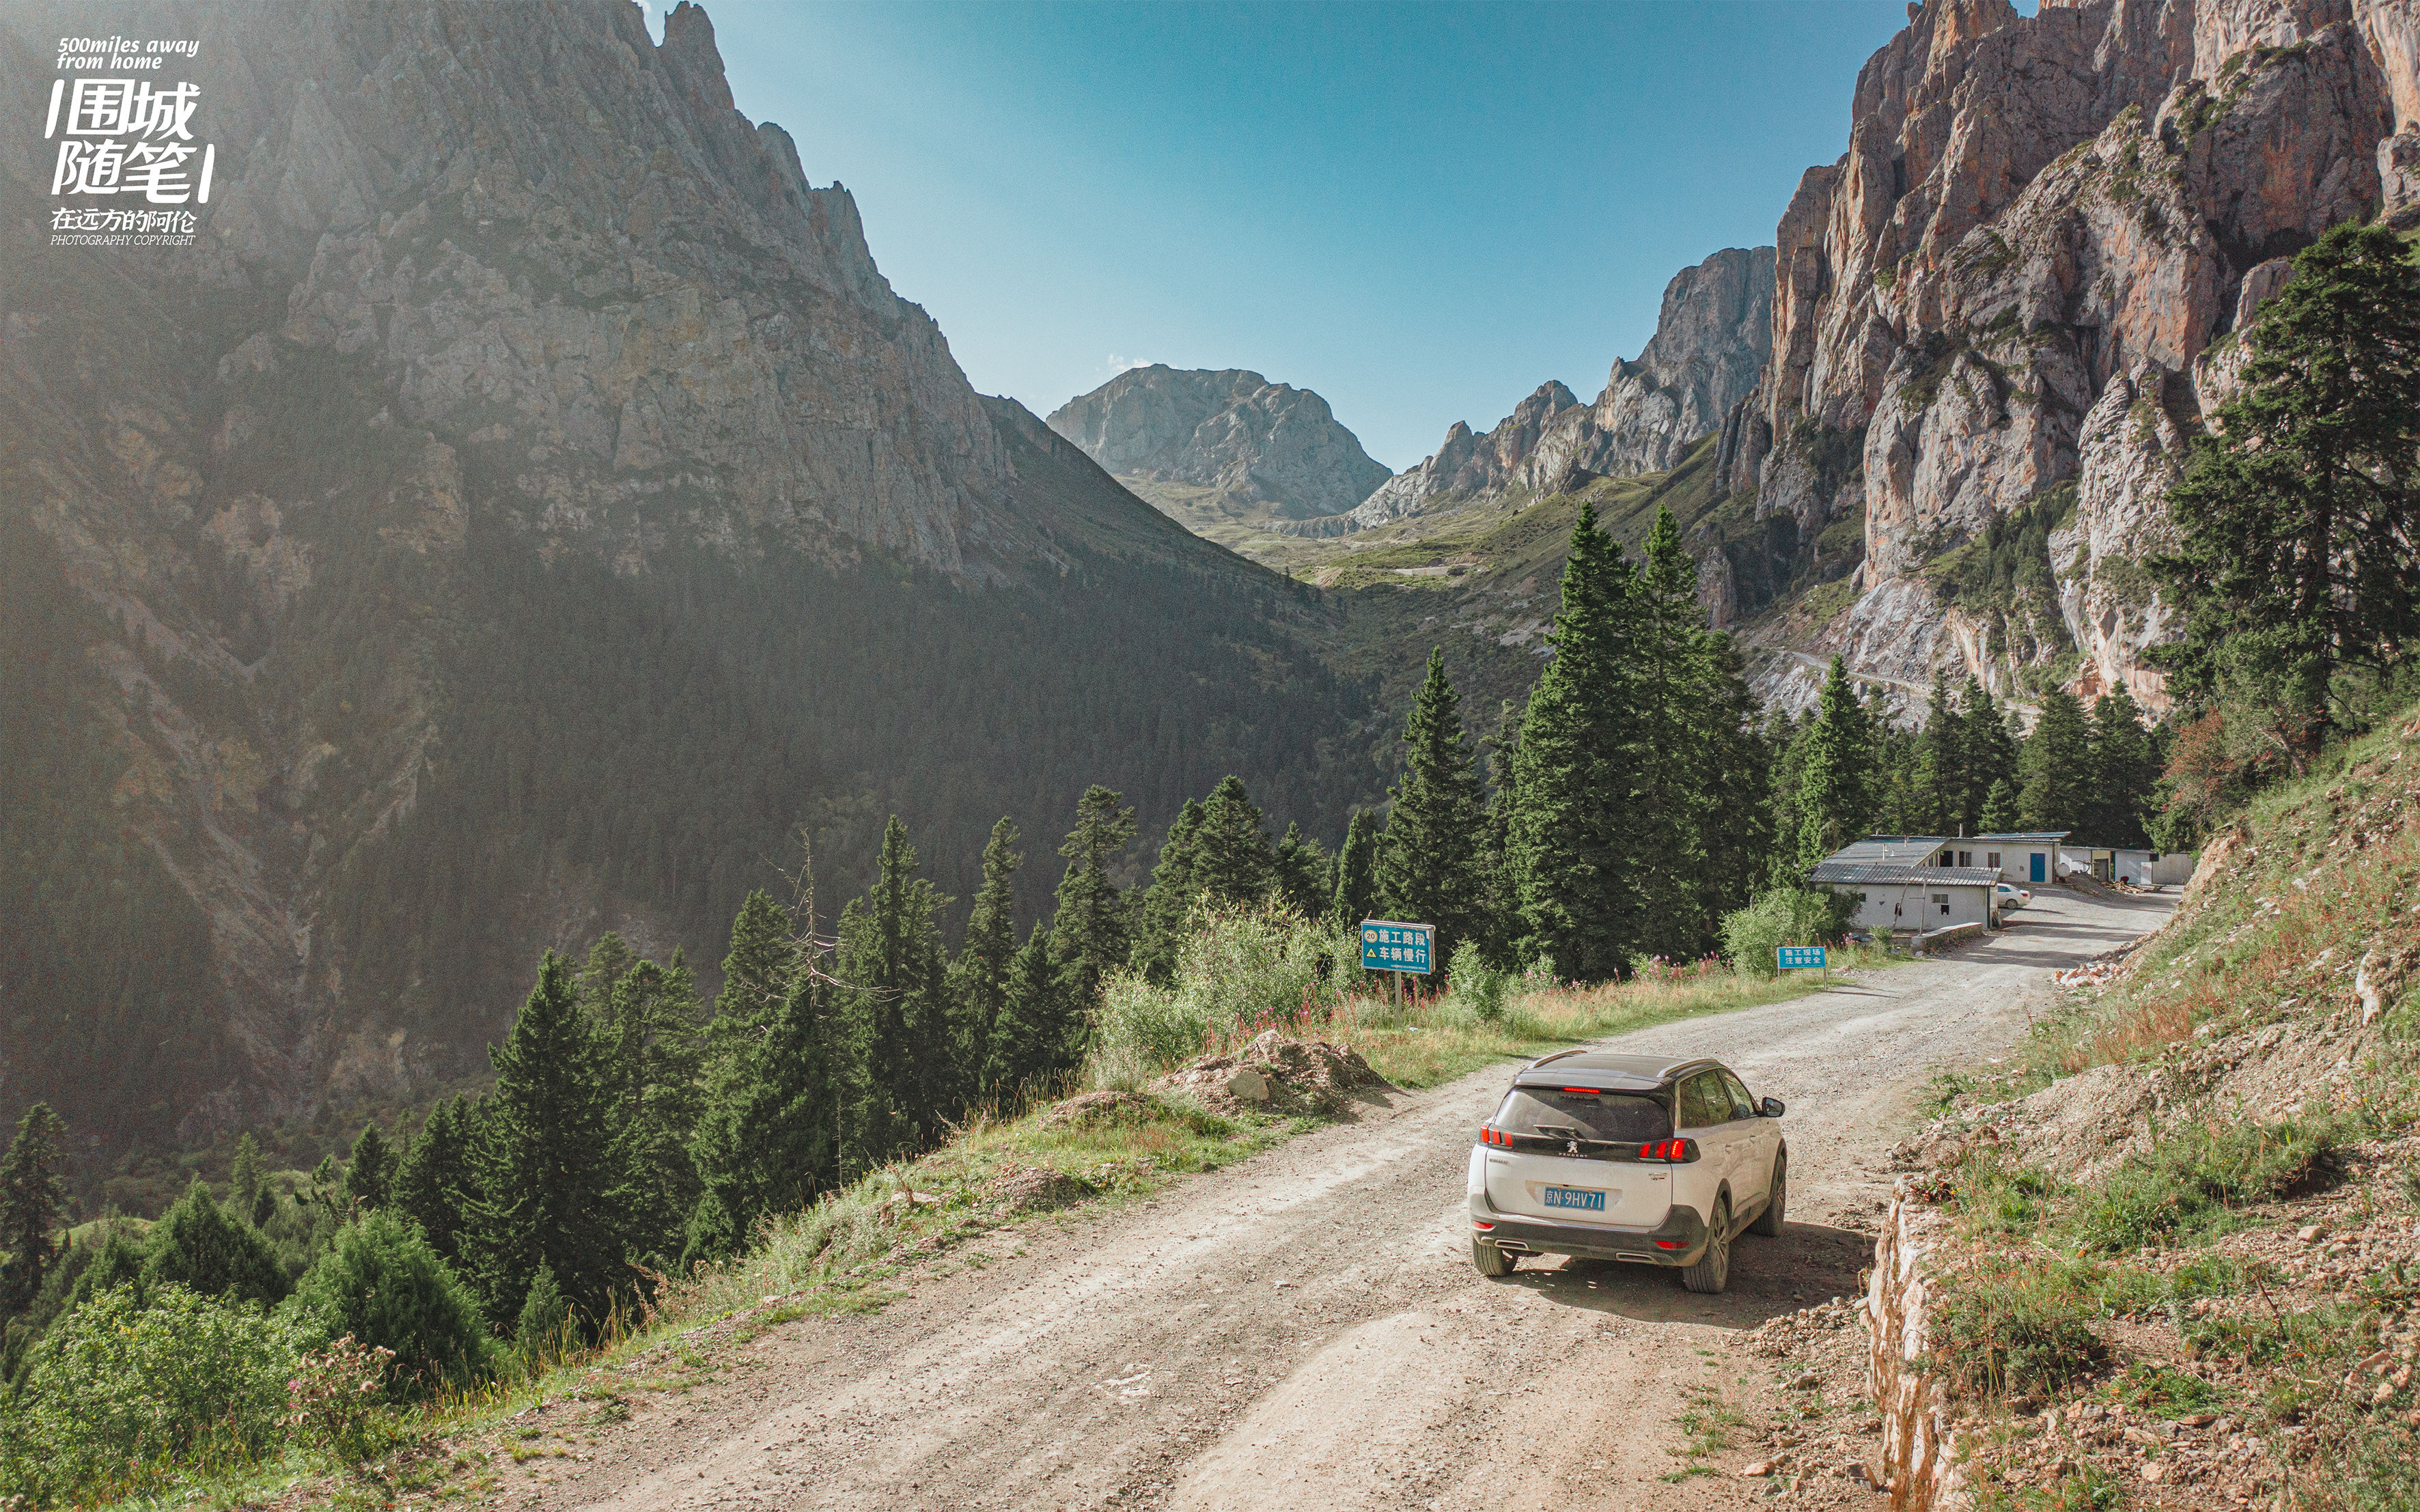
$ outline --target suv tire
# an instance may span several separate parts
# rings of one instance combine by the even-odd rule
[[[1782,1231],[1786,1214],[1788,1162],[1786,1149],[1776,1152],[1769,1186],[1769,1195],[1765,1207],[1750,1227],[1750,1231],[1763,1237],[1777,1237]]]
[[[1514,1257],[1493,1244],[1474,1236],[1471,1241],[1472,1260],[1479,1273],[1489,1278],[1500,1278],[1512,1274],[1517,1262]]]
[[[1730,1209],[1728,1196],[1717,1199],[1707,1244],[1699,1260],[1681,1271],[1681,1280],[1690,1292],[1713,1294],[1723,1292],[1727,1287],[1730,1239]]]

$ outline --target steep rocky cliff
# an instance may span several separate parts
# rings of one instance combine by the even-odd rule
[[[1127,789],[1149,826],[1235,768],[1274,813],[1334,829],[1359,773],[1318,747],[1364,709],[1305,649],[1313,607],[1290,586],[1168,522],[1015,404],[975,395],[933,321],[883,281],[845,190],[812,186],[788,135],[737,112],[706,13],[682,4],[657,45],[623,1],[247,0],[217,7],[118,7],[102,33],[198,44],[145,82],[199,87],[191,130],[216,170],[191,247],[54,245],[54,215],[125,202],[55,192],[55,141],[0,133],[0,495],[11,713],[0,773],[0,1103],[49,1095],[85,1132],[147,1143],[476,1075],[542,945],[575,949],[605,926],[710,964],[739,897],[795,859],[793,826],[811,832],[829,895],[859,886],[886,813],[907,817],[943,888],[963,893],[985,829],[1005,811],[1046,845],[1090,779]],[[0,16],[0,94],[30,108],[52,93],[57,39],[97,29],[85,5]]]
[[[1392,474],[1368,455],[1354,434],[1337,422],[1323,396],[1243,371],[1176,370],[1156,364],[1126,372],[1052,412],[1047,423],[1136,493],[1180,520],[1308,519],[1348,512]]]
[[[2045,4],[2029,19],[2000,0],[1930,0],[1859,74],[1850,149],[1836,164],[1808,170],[1779,225],[1771,358],[1758,393],[1726,421],[1725,483],[1757,488],[1757,510],[1789,545],[1847,527],[1863,538],[1853,600],[1773,633],[1797,652],[1845,652],[1861,671],[1919,683],[1938,669],[1971,670],[2001,691],[2064,684],[2087,696],[2120,680],[2154,710],[2167,700],[2140,655],[2172,622],[2139,565],[2167,536],[2162,491],[2230,378],[2233,340],[2301,247],[2347,218],[2412,215],[2420,136],[2420,9],[2406,0],[2209,0]],[[1992,522],[2023,509],[2048,516],[2048,590],[1996,587],[1974,567]],[[1768,663],[1767,695],[1798,702],[1811,690],[1803,662]]]
[[[1678,465],[1693,443],[1720,428],[1726,416],[1753,391],[1770,346],[1774,249],[1728,249],[1675,275],[1665,290],[1655,333],[1636,361],[1617,361],[1596,402],[1583,406],[1559,381],[1544,384],[1483,438],[1457,421],[1437,453],[1371,496],[1352,516],[1357,528],[1368,528],[1433,509],[1495,498],[1514,487],[1537,494],[1575,492],[1594,478],[1667,471]]]

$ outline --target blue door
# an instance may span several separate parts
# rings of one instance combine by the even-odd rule
[[[2041,883],[2045,881],[2045,858],[2042,853],[2037,852],[2030,855],[2030,872],[2029,880],[2034,883]]]

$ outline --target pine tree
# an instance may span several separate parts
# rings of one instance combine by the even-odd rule
[[[1373,814],[1357,808],[1350,815],[1345,838],[1337,857],[1335,891],[1330,909],[1332,922],[1338,930],[1350,930],[1365,919],[1376,917],[1377,890],[1375,880],[1375,858],[1379,827]]]
[[[437,1254],[458,1271],[462,1269],[460,1233],[465,1214],[478,1193],[473,1167],[474,1115],[469,1100],[458,1096],[437,1103],[399,1164],[390,1195],[394,1208],[420,1226]]]
[[[1877,802],[1873,792],[1874,741],[1868,712],[1856,698],[1842,657],[1835,656],[1823,688],[1814,722],[1806,734],[1799,782],[1799,831],[1797,852],[1800,866],[1809,868],[1868,833]]]
[[[1298,824],[1290,822],[1285,833],[1277,845],[1273,868],[1276,886],[1287,907],[1307,919],[1316,920],[1325,915],[1334,894],[1335,868],[1317,839],[1303,837]]]
[[[991,1039],[984,1074],[985,1085],[998,1095],[1019,1099],[1047,1094],[1081,1062],[1084,1021],[1080,1008],[1065,990],[1063,974],[1052,959],[1052,936],[1038,925],[1014,961],[1007,1003]]]
[[[1555,650],[1529,698],[1515,762],[1517,805],[1508,819],[1507,857],[1521,912],[1525,955],[1551,954],[1560,974],[1582,979],[1612,979],[1625,967],[1641,935],[1640,905],[1629,879],[1635,858],[1628,822],[1636,744],[1633,671],[1637,638],[1631,568],[1598,524],[1593,505],[1583,501],[1574,531],[1551,640]]]
[[[1105,975],[1126,965],[1133,947],[1126,901],[1109,874],[1109,867],[1135,838],[1134,810],[1122,807],[1122,795],[1097,784],[1089,787],[1078,803],[1077,824],[1058,852],[1069,864],[1056,893],[1052,955],[1063,974],[1063,989],[1078,1011],[1089,1011]]]
[[[1131,964],[1154,982],[1166,985],[1172,978],[1178,947],[1187,931],[1200,903],[1194,876],[1197,844],[1205,811],[1201,799],[1187,799],[1161,848],[1151,883],[1144,893]]]
[[[1014,849],[1019,838],[1018,829],[1005,815],[996,823],[982,856],[982,882],[970,912],[963,948],[952,969],[952,993],[966,1016],[970,1064],[979,1067],[987,1053],[995,1026],[1007,1000],[1010,977],[1018,948],[1014,920],[1014,873],[1023,859]]]
[[[2147,845],[2146,814],[2161,775],[2153,736],[2141,723],[2139,710],[2123,682],[2098,699],[2092,712],[2090,732],[2092,789],[2085,827],[2096,843],[2118,848]]]
[[[67,1209],[68,1193],[60,1163],[59,1144],[66,1127],[47,1103],[36,1102],[21,1117],[5,1158],[0,1158],[0,1244],[7,1247],[6,1262],[0,1262],[0,1316],[14,1317],[26,1311],[39,1295],[57,1251],[52,1231]]]
[[[504,1043],[489,1051],[498,1080],[486,1102],[475,1167],[479,1191],[467,1215],[462,1244],[488,1317],[516,1317],[541,1265],[591,1324],[602,1319],[627,1283],[626,1248],[612,1196],[626,1182],[616,1160],[619,1090],[609,1045],[579,1006],[567,962],[551,950],[542,959],[537,981],[518,1014]]]
[[[600,1023],[608,1015],[613,989],[625,974],[641,960],[639,953],[615,932],[609,931],[595,941],[576,981],[576,993],[582,1009]]]
[[[228,1297],[272,1306],[287,1293],[287,1277],[263,1236],[242,1218],[229,1215],[210,1197],[206,1184],[197,1179],[156,1224],[147,1238],[143,1276],[147,1290],[166,1284],[181,1285],[206,1297]]]
[[[939,1141],[948,1122],[962,1113],[962,1032],[952,1017],[938,918],[947,903],[919,872],[920,863],[902,822],[894,815],[886,825],[876,882],[872,891],[845,907],[840,921],[839,976],[850,988],[844,1009],[861,1072],[861,1099],[847,1157],[854,1168],[867,1168],[904,1150],[920,1149]]]
[[[615,1165],[624,1176],[614,1194],[627,1248],[660,1259],[679,1252],[683,1227],[698,1200],[699,1184],[688,1147],[699,1115],[704,1044],[692,975],[677,949],[669,967],[638,958],[614,980],[608,998],[591,1014],[607,1047],[615,1091]]]
[[[2014,793],[2019,742],[2010,730],[2008,716],[1978,680],[1970,675],[1965,685],[1961,733],[1965,805],[1961,814],[1969,833],[1980,833],[1995,829],[1985,811],[1994,787],[2005,781]],[[2012,809],[2007,825],[2015,824]]]
[[[1698,815],[1700,827],[1699,951],[1712,950],[1722,916],[1746,905],[1764,880],[1776,846],[1768,799],[1773,754],[1755,724],[1758,702],[1747,683],[1732,637],[1720,633],[1705,635],[1693,735],[1700,753]]]
[[[2083,830],[2094,779],[2089,726],[2081,704],[2070,692],[2055,688],[2043,698],[2036,726],[2025,741],[2019,762],[2021,781],[2018,801],[2023,827],[2032,831]],[[2105,844],[2109,841],[2086,836],[2092,843]]]
[[[2011,780],[2004,777],[1994,780],[1987,795],[1980,813],[1979,833],[2008,833],[2019,831],[2024,821],[2017,789]]]
[[[1229,774],[1203,802],[1202,824],[1194,841],[1195,857],[1192,880],[1197,895],[1214,908],[1258,903],[1266,898],[1275,883],[1274,851],[1266,835],[1261,810],[1251,801],[1241,779]]]
[[[2182,546],[2149,565],[2185,613],[2182,639],[2150,653],[2189,704],[2207,703],[2233,687],[2239,701],[2273,707],[2271,718],[2291,749],[2304,750],[2337,722],[2330,701],[2338,669],[2399,662],[2420,638],[2420,495],[2414,495],[2412,459],[2420,448],[2420,291],[2408,245],[2387,225],[2344,224],[2296,255],[2292,277],[2265,305],[2243,338],[2250,359],[2211,432],[2195,440],[2185,472],[2166,497]]]
[[[1801,720],[1785,711],[1776,711],[1768,717],[1761,738],[1770,753],[1770,778],[1766,801],[1769,826],[1779,849],[1790,862],[1795,861],[1802,823],[1799,803],[1807,749],[1806,737],[1812,725],[1812,716]]]
[[[266,1180],[256,1141],[250,1131],[245,1131],[240,1137],[231,1166],[229,1202],[237,1212],[254,1212]]]
[[[374,1121],[365,1125],[352,1149],[344,1182],[345,1200],[357,1209],[374,1209],[386,1204],[393,1172],[389,1147]]]
[[[1640,952],[1670,959],[1696,958],[1711,939],[1710,922],[1701,911],[1707,863],[1705,851],[1711,728],[1703,702],[1716,691],[1710,684],[1703,610],[1697,598],[1697,564],[1682,545],[1679,529],[1668,507],[1659,506],[1634,584],[1637,632],[1634,669],[1637,738],[1629,800],[1632,857],[1630,879],[1640,908]]]
[[[1391,808],[1376,851],[1376,884],[1382,906],[1388,918],[1434,925],[1432,968],[1442,973],[1463,942],[1487,939],[1487,881],[1482,865],[1485,814],[1476,759],[1462,726],[1458,696],[1447,676],[1441,649],[1434,648],[1403,737],[1405,752],[1404,776],[1389,792]]]
[[[734,1027],[760,1025],[788,998],[797,950],[789,915],[762,889],[750,891],[733,923],[729,950],[722,963],[723,983],[714,1001],[717,1025]]]
[[[1947,672],[1937,671],[1929,697],[1925,722],[1917,740],[1913,789],[1915,824],[1910,832],[1941,836],[1967,832],[1958,827],[1969,824],[1965,788],[1965,721],[1962,713],[1952,705]]]
[[[827,984],[813,968],[795,971],[788,999],[718,1077],[694,1144],[701,1195],[687,1226],[685,1260],[720,1259],[738,1251],[766,1216],[802,1210],[818,1192],[835,1189],[841,1181],[845,1051]]]

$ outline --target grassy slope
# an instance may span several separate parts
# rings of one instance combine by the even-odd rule
[[[2037,1031],[2026,1069],[1993,1085],[1947,1084],[1942,1103],[1956,1117],[2014,1136],[1970,1146],[1942,1192],[1966,1252],[1947,1296],[1947,1345],[1984,1422],[1976,1467],[1987,1506],[2115,1505],[2153,1495],[2140,1472],[2160,1463],[2164,1484],[2200,1473],[2189,1432],[2153,1457],[2093,1453],[2096,1414],[2132,1411],[2138,1425],[2223,1417],[2257,1445],[2211,1450],[2242,1486],[2304,1507],[2408,1508],[2420,1504],[2420,1399],[2410,1363],[2420,1354],[2420,724],[2407,715],[2301,779],[2267,793],[2206,854],[2203,872],[2172,922],[2133,953],[2121,976],[2078,992]],[[2028,1108],[2106,1110],[2141,1098],[2135,1146],[2114,1162],[1994,1100],[2047,1087]],[[2067,1415],[2047,1431],[2030,1416],[2046,1407]],[[2036,1473],[2061,1455],[2065,1473]]]
[[[1014,1224],[1081,1222],[1186,1178],[1246,1159],[1316,1125],[1311,1119],[1225,1119],[1159,1095],[1074,1121],[1044,1108],[1014,1118],[978,1119],[944,1149],[873,1174],[813,1209],[768,1224],[756,1249],[728,1265],[671,1285],[646,1319],[625,1321],[603,1347],[408,1415],[397,1427],[396,1446],[370,1464],[338,1472],[323,1456],[297,1452],[277,1462],[167,1484],[165,1499],[234,1506],[312,1478],[305,1499],[391,1506],[398,1497],[491,1494],[502,1466],[574,1452],[566,1429],[524,1430],[508,1421],[535,1402],[574,1399],[594,1404],[588,1432],[608,1431],[632,1394],[688,1391],[719,1378],[736,1348],[795,1318],[883,1306],[916,1279],[989,1264],[1015,1251]],[[1775,1003],[1822,988],[1806,976],[1766,980],[1717,969],[1664,980],[1533,992],[1515,998],[1497,1022],[1475,1023],[1449,1004],[1426,1003],[1391,1014],[1371,1001],[1305,1031],[1350,1044],[1399,1087],[1431,1087],[1485,1066],[1664,1022]],[[1016,1211],[1001,1202],[1002,1185],[1043,1170],[1062,1174],[1064,1207]],[[1848,967],[1878,968],[1891,963],[1859,956]]]

